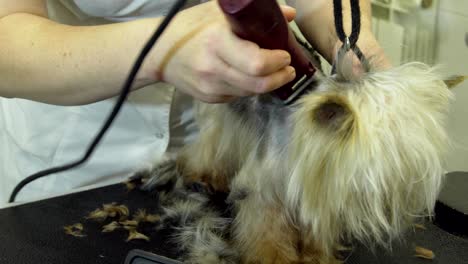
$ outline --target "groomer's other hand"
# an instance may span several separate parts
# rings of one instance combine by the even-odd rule
[[[329,0],[317,0],[313,1],[307,0],[287,0],[288,3],[297,8],[298,12],[296,21],[307,39],[321,55],[331,63],[334,61],[337,51],[342,44],[336,34],[333,10],[333,1]],[[391,67],[391,62],[376,39],[372,31],[371,24],[371,0],[360,0],[359,2],[361,13],[361,29],[358,40],[357,45],[361,50],[366,58],[370,60],[374,68],[385,69]],[[343,24],[346,35],[350,34],[352,25],[350,1],[346,0],[342,0],[343,18]],[[360,69],[358,57],[354,57],[353,62],[355,69]]]
[[[159,79],[175,85],[177,89],[180,89],[205,102],[214,103],[226,102],[234,98],[269,92],[289,82],[295,78],[295,70],[289,65],[291,61],[290,55],[286,51],[278,50],[268,50],[260,48],[257,44],[238,38],[231,30],[216,2],[212,1],[181,12],[168,29],[165,42],[173,44],[162,51],[166,54],[161,60],[157,61]],[[286,18],[290,21],[295,17],[295,9],[290,7],[282,6],[282,10]]]

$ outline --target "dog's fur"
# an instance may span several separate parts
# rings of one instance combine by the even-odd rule
[[[146,188],[153,189],[169,183],[180,195],[166,192],[163,202],[167,213],[161,224],[175,228],[175,241],[185,253],[183,260],[190,263],[337,263],[336,254],[341,242],[356,239],[368,245],[376,243],[387,245],[401,234],[415,218],[431,215],[444,173],[444,155],[450,145],[444,126],[444,122],[452,95],[440,76],[431,68],[421,63],[410,63],[387,71],[370,72],[355,80],[344,80],[336,77],[322,77],[312,90],[292,106],[285,106],[274,97],[267,95],[245,98],[223,105],[198,104],[197,117],[201,132],[198,140],[181,151],[177,158],[158,165],[151,173]],[[209,203],[209,195],[218,192],[229,193],[227,200],[232,209],[227,215]],[[185,187],[203,183],[202,192]]]

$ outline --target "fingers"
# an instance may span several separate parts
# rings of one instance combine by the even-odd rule
[[[260,76],[268,75],[285,67],[291,63],[291,57],[286,51],[280,50],[273,50],[261,49],[257,44],[239,38],[233,34],[229,34],[230,41],[226,41],[225,45],[217,46],[216,52],[219,57],[233,67],[249,75]]]
[[[212,60],[205,65],[199,65],[199,70],[198,70],[200,78],[199,85],[199,89],[196,97],[203,101],[215,103],[226,102],[235,97],[242,97],[265,93],[269,92],[291,81],[295,78],[295,71],[293,67],[289,66],[283,68],[271,74],[264,76],[254,76],[246,74],[231,66],[221,60]]]
[[[260,94],[269,92],[295,79],[295,70],[292,66],[287,66],[266,76],[254,76],[246,74],[234,68],[225,64],[221,67],[219,67],[220,70],[219,74],[222,76],[226,83],[233,87],[233,94],[237,96],[247,96],[255,94]]]
[[[293,67],[289,66],[291,62],[291,57],[288,52],[281,50],[269,50],[260,48],[257,44],[241,39],[234,34],[226,22],[220,20],[206,26],[187,40],[187,45],[181,45],[176,55],[169,63],[166,69],[167,81],[198,99],[208,103],[221,103],[230,101],[238,97],[242,97],[265,93],[272,91],[291,81],[295,78],[295,71]],[[295,9],[287,7],[281,7],[285,17],[290,20],[295,17]]]
[[[283,13],[283,14],[289,23],[290,22],[295,19],[296,15],[296,9],[290,6],[284,5],[280,5],[281,10]]]
[[[295,70],[290,65],[291,61],[291,57],[288,52],[281,50],[269,50],[260,48],[257,44],[239,38],[230,31],[225,31],[224,36],[218,38],[211,42],[210,47],[214,52],[216,59],[211,60],[208,70],[203,71],[211,73],[205,76],[213,77],[206,83],[216,86],[212,91],[217,91],[240,97],[269,92],[291,81],[295,78]]]
[[[295,78],[295,71],[293,67],[287,65],[287,67],[268,76],[262,77],[256,77],[248,76],[242,73],[232,69],[224,73],[223,81],[220,80],[216,82],[212,81],[206,82],[202,92],[198,92],[195,96],[202,101],[209,103],[221,103],[228,102],[236,98],[250,96],[256,94],[260,94],[269,92],[291,81]]]

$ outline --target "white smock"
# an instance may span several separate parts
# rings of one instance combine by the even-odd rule
[[[163,83],[157,83],[131,93],[117,118],[92,157],[85,165],[76,169],[42,178],[26,186],[17,197],[17,201],[28,201],[68,192],[80,187],[106,185],[124,180],[140,167],[144,166],[163,156],[167,152],[173,152],[194,138],[197,132],[197,127],[193,121],[192,100],[189,96],[180,93],[170,85]],[[8,198],[15,185],[26,177],[41,170],[73,161],[81,157],[114,106],[115,98],[83,106],[56,106],[27,100],[0,98],[0,207],[5,206]],[[93,25],[133,19],[141,17],[154,17],[166,14],[174,0],[48,0],[47,7],[49,18],[61,23],[73,25]],[[191,1],[190,6],[201,2]],[[145,43],[134,43],[141,46]]]

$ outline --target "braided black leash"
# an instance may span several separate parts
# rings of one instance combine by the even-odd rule
[[[334,11],[335,27],[336,33],[338,37],[343,44],[340,48],[333,64],[332,73],[336,73],[336,66],[338,62],[342,60],[347,52],[353,51],[359,60],[367,70],[368,67],[367,62],[362,52],[357,45],[356,46],[359,37],[361,25],[361,14],[360,9],[359,0],[350,0],[351,12],[351,18],[352,26],[351,33],[348,37],[344,31],[343,22],[342,0],[333,0],[334,6]]]
[[[344,43],[345,43],[348,38],[350,47],[354,47],[356,45],[359,35],[361,25],[360,22],[360,11],[359,0],[350,0],[351,7],[352,23],[352,31],[349,37],[345,34],[343,26],[342,2],[341,0],[334,0],[334,6],[335,28],[336,32],[339,39]]]

